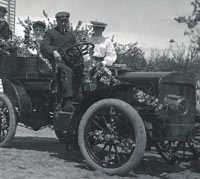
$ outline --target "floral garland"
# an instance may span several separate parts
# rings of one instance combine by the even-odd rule
[[[133,95],[134,99],[136,99],[138,103],[148,105],[146,106],[150,106],[154,108],[156,114],[161,117],[163,114],[163,108],[164,110],[163,106],[164,108],[163,104],[159,103],[159,101],[157,97],[153,96],[147,94],[141,90],[134,88],[133,89]]]
[[[13,50],[15,50],[18,52],[16,53],[20,55],[18,56],[30,56],[30,52],[29,52],[23,47],[24,41],[25,40],[21,37],[15,36],[14,35],[12,39],[5,40],[1,39],[0,42],[0,48],[1,52],[7,54],[7,55],[11,55],[12,52],[13,54]]]
[[[120,84],[121,82],[113,76],[111,71],[105,66],[100,63],[99,63],[94,66],[92,65],[91,67],[95,67],[96,69],[96,71],[94,75],[95,79],[97,77],[100,77],[100,82],[101,82],[105,85],[107,86]]]
[[[24,26],[24,38],[16,36],[13,37],[13,38],[6,41],[4,40],[0,40],[0,50],[8,54],[10,54],[9,49],[12,48],[16,48],[19,54],[24,57],[36,56],[40,58],[45,63],[46,63],[49,69],[52,70],[52,66],[47,59],[43,58],[41,54],[36,53],[34,52],[38,50],[36,45],[33,39],[32,27],[33,21],[31,21],[29,17],[23,21],[19,18],[18,19],[19,23],[23,28]],[[100,82],[107,86],[121,84],[121,82],[113,76],[111,71],[104,65],[100,62],[97,62],[91,55],[89,59],[88,64],[87,71],[92,71],[90,70],[95,69],[93,76],[94,77],[100,77]],[[145,93],[141,90],[134,88],[133,91],[133,96],[137,101],[139,103],[154,107],[155,111],[159,112],[163,110],[163,105],[158,103],[158,98],[152,96]],[[90,26],[82,27],[82,21],[79,21],[77,25],[74,29],[72,25],[69,26],[69,30],[74,33],[76,37],[78,42],[84,41],[86,37],[90,34],[91,34],[91,28]],[[43,10],[43,14],[47,21],[47,29],[49,29],[55,27],[55,20],[53,24],[49,18],[47,13]]]
[[[100,62],[98,62],[94,59],[92,55],[90,53],[90,55],[86,57],[87,61],[85,61],[85,65],[86,71],[90,72],[92,77],[96,78],[98,77],[100,78],[100,82],[102,82],[105,86],[116,85],[121,83],[120,81],[113,76],[111,71],[110,70],[110,69]]]
[[[29,40],[27,44],[25,44],[24,39],[21,37],[15,36],[11,39],[7,40],[0,40],[0,51],[8,55],[11,55],[12,51],[12,49],[16,49],[17,55],[17,56],[24,57],[38,57],[47,65],[49,70],[52,71],[53,68],[51,63],[40,54],[40,52],[38,55],[38,48],[37,46],[31,37],[29,37]]]
[[[88,57],[89,60],[86,63],[87,71],[90,71],[94,69],[94,72],[92,76],[95,78],[98,77],[100,77],[100,82],[101,82],[106,86],[117,85],[121,84],[121,82],[113,76],[111,71],[110,71],[108,67],[104,66],[101,62],[98,62],[91,56]],[[153,107],[157,115],[160,116],[162,115],[163,105],[159,103],[159,101],[157,97],[147,94],[141,90],[134,88],[133,87],[132,93],[133,91],[133,96],[136,101],[141,104],[145,104],[145,105]]]
[[[29,17],[23,21],[18,18],[20,26],[21,24],[23,28],[24,26],[24,39],[22,43],[23,45],[21,49],[22,53],[20,54],[25,57],[33,56],[37,56],[38,57],[47,65],[49,70],[52,71],[53,68],[51,62],[50,64],[49,60],[44,58],[41,54],[42,53],[37,53],[41,50],[38,49],[38,47],[33,39],[33,34],[32,29],[33,21],[31,21]],[[47,19],[48,25],[47,27],[49,28],[53,28],[55,24],[51,23],[49,17],[48,19],[48,14],[44,11],[43,10],[43,14],[46,19]]]

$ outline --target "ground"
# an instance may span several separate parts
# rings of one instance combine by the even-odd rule
[[[140,179],[200,179],[200,159],[189,163],[184,163],[173,165],[169,165],[165,163],[159,155],[157,155],[156,151],[146,152],[144,157],[140,165],[133,171],[132,171],[124,177],[112,176],[108,176],[104,174],[99,171],[94,171],[89,168],[79,152],[73,153],[66,153],[65,146],[58,142],[56,138],[53,130],[49,128],[41,130],[36,132],[20,127],[17,128],[16,136],[9,148],[0,148],[0,179],[83,179],[116,179],[120,178],[125,179],[129,179],[133,178]]]

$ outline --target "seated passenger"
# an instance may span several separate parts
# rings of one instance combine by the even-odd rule
[[[93,26],[93,30],[94,34],[90,38],[86,39],[86,41],[91,43],[95,45],[93,56],[97,61],[101,61],[103,65],[112,65],[115,61],[117,57],[116,54],[113,44],[111,41],[102,35],[103,31],[104,31],[107,24],[101,22],[95,21],[91,21],[91,23]]]
[[[33,24],[33,39],[35,42],[37,49],[37,53],[39,56],[40,52],[40,46],[43,39],[46,27],[45,23],[41,21],[35,21]]]
[[[0,40],[7,40],[11,38],[12,38],[12,31],[10,29],[8,24],[4,18],[7,12],[6,8],[2,6],[0,6]]]
[[[94,44],[94,51],[92,57],[96,62],[100,62],[103,68],[106,65],[112,65],[115,61],[117,57],[114,47],[113,43],[108,39],[102,35],[103,31],[104,31],[107,24],[97,21],[91,21],[91,23],[93,26],[93,35],[89,38],[86,39],[87,42]],[[101,76],[97,75],[96,79],[93,78],[96,75],[97,70],[96,66],[90,70],[90,77],[97,82],[94,83],[96,83],[95,88],[104,86],[104,83],[101,82]],[[86,60],[87,61],[87,57],[84,57]]]

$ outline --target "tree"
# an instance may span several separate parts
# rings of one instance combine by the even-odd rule
[[[200,62],[198,53],[196,49],[192,46],[186,47],[186,46],[182,44],[183,45],[177,45],[176,50],[175,48],[171,46],[170,48],[163,51],[157,50],[152,50],[148,63],[148,65],[147,69],[151,71],[177,71],[181,72],[185,74],[189,77],[197,79],[200,77]]]
[[[190,39],[192,45],[197,48],[200,49],[200,24],[199,26],[200,18],[200,0],[195,0],[191,2],[191,4],[193,7],[193,9],[191,15],[187,16],[181,16],[174,18],[178,23],[182,23],[186,25],[187,26],[187,30],[184,33],[184,35],[188,36]]]
[[[189,46],[183,45],[179,45],[172,39],[170,40],[171,46],[167,49],[163,51],[157,50],[152,51],[151,56],[150,54],[150,59],[148,62],[148,69],[152,71],[178,71],[182,72],[188,76],[196,79],[200,78],[200,61],[199,57],[200,43],[200,32],[199,28],[200,16],[200,0],[194,0],[194,1],[190,3],[192,4],[193,8],[191,15],[187,16],[182,16],[174,18],[178,23],[182,23],[186,25],[187,29],[184,33],[184,35],[188,36],[190,40],[190,42]]]
[[[138,69],[142,70],[146,69],[147,63],[144,56],[145,53],[136,45],[138,45],[137,41],[136,43],[125,44],[125,45],[115,42],[114,44],[117,55],[117,59],[115,63],[124,64],[126,64],[129,68],[134,69]]]

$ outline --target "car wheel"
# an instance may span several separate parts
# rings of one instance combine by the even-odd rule
[[[160,141],[156,142],[156,145],[155,145],[158,152],[164,160],[168,163],[172,165],[176,163],[183,162],[188,162],[199,158],[200,156],[200,143],[199,139],[196,139],[196,138],[192,140],[180,141],[170,141],[164,140],[166,141]]]
[[[115,99],[104,99],[97,102],[90,106],[83,116],[80,123],[79,127],[78,136],[78,140],[81,151],[84,157],[88,163],[93,169],[100,170],[110,175],[122,175],[126,174],[137,166],[141,160],[145,151],[146,143],[146,133],[144,125],[142,120],[140,116],[137,112],[132,106],[125,102],[121,100]]]
[[[17,123],[16,122],[16,117],[15,113],[14,108],[10,100],[5,94],[1,93],[0,94],[0,147],[7,147],[9,145],[15,134],[16,130]]]

